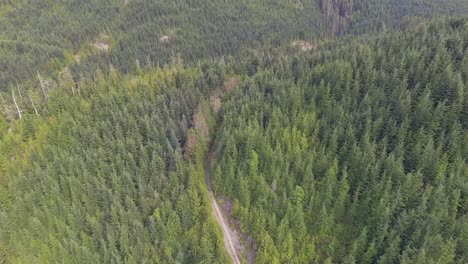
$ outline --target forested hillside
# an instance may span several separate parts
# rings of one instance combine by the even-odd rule
[[[207,193],[204,183],[204,144],[192,145],[191,155],[184,155],[182,149],[187,135],[204,140],[192,127],[192,117],[212,89],[219,86],[223,71],[204,72],[200,69],[184,70],[181,64],[129,77],[119,77],[116,72],[108,79],[97,79],[91,84],[84,85],[74,96],[69,89],[54,90],[44,108],[38,110],[40,116],[36,116],[32,110],[7,130],[4,117],[1,122],[0,165],[0,261],[16,263],[49,263],[53,262],[76,263],[227,263],[220,233],[207,206]],[[207,123],[210,112],[206,111]]]
[[[462,0],[451,0],[447,1],[431,0],[375,0],[371,1],[347,0],[354,3],[355,14],[350,18],[350,31],[357,33],[363,33],[371,31],[379,31],[391,29],[395,29],[405,30],[412,26],[415,22],[419,22],[424,21],[424,18],[441,15],[463,15],[468,13],[468,1]]]
[[[300,39],[315,42],[317,38],[350,32],[360,33],[407,25],[416,17],[443,14],[464,14],[468,12],[468,3],[464,0],[429,1],[413,0],[367,0],[363,1],[343,0],[290,0],[286,1],[268,0],[213,1],[209,0],[190,1],[156,0],[97,0],[79,1],[73,0],[55,1],[7,0],[0,4],[0,90],[5,90],[19,82],[28,82],[28,86],[38,85],[37,73],[54,78],[65,65],[69,65],[76,79],[95,74],[96,68],[108,73],[111,65],[124,72],[133,72],[140,67],[150,67],[170,62],[170,58],[179,55],[187,62],[238,54],[246,50],[263,50],[289,43],[293,40]]]
[[[314,1],[273,1],[269,0],[253,1],[219,1],[203,0],[199,1],[147,0],[121,0],[117,1],[103,0],[79,1],[72,0],[58,1],[34,1],[20,0],[0,5],[0,28],[4,29],[0,34],[0,88],[5,89],[16,80],[33,79],[37,71],[45,73],[60,69],[65,64],[71,64],[77,79],[83,73],[95,73],[96,68],[108,71],[110,63],[124,72],[137,70],[138,65],[144,67],[160,65],[170,62],[170,58],[179,54],[186,61],[190,62],[238,53],[245,49],[276,45],[299,36],[311,38],[323,31],[320,11]]]
[[[297,56],[261,57],[255,74],[245,78],[239,91],[226,102],[218,139],[218,158],[213,170],[214,191],[234,199],[233,212],[244,232],[251,234],[258,243],[257,263],[467,263],[467,229],[468,189],[466,184],[468,175],[468,101],[466,95],[468,76],[468,25],[465,20],[437,20],[404,33],[394,33],[373,38],[365,37],[347,39],[347,45],[337,42],[310,53]]]
[[[468,1],[371,0],[300,0],[220,1],[118,0],[57,1],[7,0],[0,3],[0,227],[0,263],[232,263],[468,263],[468,33]],[[225,237],[231,233],[235,238],[228,251]]]

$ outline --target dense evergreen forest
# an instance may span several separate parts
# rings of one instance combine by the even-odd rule
[[[347,44],[333,43],[314,52],[296,56],[266,56],[259,59],[255,74],[244,79],[238,93],[226,99],[218,137],[220,144],[213,180],[216,191],[234,199],[234,216],[240,220],[240,226],[258,242],[257,263],[467,263],[467,250],[468,168],[466,161],[468,154],[468,101],[465,94],[468,81],[468,25],[465,20],[437,20],[404,33],[394,33],[373,38],[363,37],[349,39]]]
[[[0,6],[0,263],[229,263],[235,260],[226,248],[226,231],[212,209],[212,190],[229,224],[239,238],[239,255],[244,263],[468,263],[468,16],[468,1],[371,0],[298,0],[220,1],[112,0],[61,1],[5,0]]]
[[[34,113],[25,114],[21,121],[13,124],[7,133],[3,122],[1,149],[1,228],[0,256],[11,262],[22,263],[29,262],[106,263],[117,262],[140,263],[160,263],[227,262],[223,251],[222,240],[207,206],[207,193],[204,187],[204,149],[202,144],[195,145],[185,160],[180,148],[186,135],[195,132],[190,130],[193,112],[210,91],[220,85],[213,78],[222,79],[222,72],[217,72],[207,81],[201,69],[184,70],[181,64],[168,67],[130,77],[120,77],[116,72],[108,79],[97,78],[93,83],[85,85],[73,96],[71,90],[54,90],[38,118]]]
[[[296,39],[314,40],[325,37],[350,32],[359,33],[382,30],[386,28],[403,28],[419,18],[443,14],[467,14],[468,2],[464,0],[366,0],[362,1],[346,0],[259,0],[218,1],[206,0],[191,1],[185,0],[88,0],[84,1],[68,0],[57,1],[49,0],[36,1],[30,0],[3,0],[0,5],[0,90],[4,90],[18,82],[27,82],[29,86],[38,85],[37,73],[54,77],[65,65],[69,65],[77,80],[82,75],[91,77],[97,69],[108,72],[111,65],[123,72],[134,72],[140,67],[152,67],[170,62],[172,57],[179,55],[187,62],[196,62],[204,59],[239,54],[246,50],[262,50],[279,46]]]

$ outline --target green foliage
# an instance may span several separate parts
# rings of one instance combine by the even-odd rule
[[[28,113],[22,120],[15,122],[15,127],[3,137],[0,145],[2,165],[1,169],[0,210],[0,250],[3,260],[14,262],[50,263],[59,260],[69,263],[108,263],[112,262],[149,263],[223,263],[227,261],[220,232],[208,210],[209,202],[204,183],[204,148],[196,152],[197,157],[192,163],[183,159],[182,152],[185,136],[179,125],[181,116],[190,116],[200,100],[206,97],[211,88],[207,87],[203,72],[198,69],[184,70],[181,65],[174,65],[172,69],[159,69],[138,76],[96,81],[92,84],[82,87],[79,95],[73,97],[68,90],[55,90],[39,117]],[[184,78],[184,89],[176,88],[176,75]],[[136,87],[132,86],[134,78],[138,79]]]
[[[199,60],[239,54],[246,50],[264,51],[299,39],[316,42],[317,38],[337,34],[379,31],[385,28],[403,28],[420,18],[440,14],[465,14],[468,10],[468,3],[463,0],[430,1],[410,0],[368,0],[364,1],[342,0],[289,0],[285,1],[271,0],[252,1],[246,0],[237,1],[139,0],[97,0],[77,1],[73,0],[51,1],[6,0],[0,4],[0,91],[9,88],[16,80],[37,87],[36,71],[51,77],[65,65],[71,66],[77,80],[81,74],[88,73],[91,77],[98,68],[108,73],[110,64],[126,73],[136,71],[140,67],[151,67],[171,62],[172,57],[179,55],[187,62],[195,63]]]
[[[466,117],[460,112],[467,99],[465,95],[468,82],[457,60],[466,61],[468,25],[465,20],[459,20],[463,26],[454,28],[452,19],[432,21],[406,32],[384,34],[376,37],[365,36],[348,39],[347,46],[338,41],[313,52],[294,57],[280,55],[272,60],[267,56],[258,58],[258,65],[275,65],[257,69],[257,73],[244,80],[239,91],[225,102],[223,122],[220,129],[219,140],[222,144],[215,171],[214,187],[216,191],[234,199],[236,211],[244,232],[252,235],[258,244],[257,262],[326,263],[344,262],[351,263],[465,263],[466,239],[462,234],[467,227],[466,216],[466,178],[468,174],[466,144],[467,126],[462,125]],[[456,59],[450,54],[452,49],[465,51]],[[313,249],[310,256],[300,253]],[[276,72],[271,68],[282,69]]]
[[[232,217],[238,228],[254,242],[257,263],[467,263],[468,250],[468,187],[467,183],[468,132],[468,19],[455,16],[468,10],[467,1],[380,0],[376,1],[327,0],[313,1],[220,1],[118,0],[57,1],[5,0],[0,5],[0,106],[0,263],[229,263],[221,232],[211,212],[204,171],[208,140],[215,138],[217,148],[211,177],[214,192],[233,202]],[[309,40],[310,49],[291,48],[291,40]],[[440,14],[453,15],[430,20],[425,18]],[[12,103],[13,95],[23,118]],[[214,110],[213,101],[220,109]]]

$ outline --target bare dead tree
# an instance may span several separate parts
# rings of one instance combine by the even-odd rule
[[[18,92],[20,98],[20,102],[23,103],[23,99],[20,88],[19,87],[17,80],[16,79],[16,84]]]
[[[28,96],[33,107],[35,112],[36,116],[39,116],[37,108],[36,108],[32,98],[30,94],[28,94]]]
[[[48,98],[47,97],[44,84],[41,76],[39,73],[40,72],[37,72],[37,76],[40,82],[41,88],[43,95],[44,99]]]
[[[22,117],[21,112],[22,112],[19,107],[16,100],[13,89],[12,90],[12,97],[17,110],[18,115],[21,120]]]

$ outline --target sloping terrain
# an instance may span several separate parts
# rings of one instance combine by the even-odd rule
[[[269,49],[299,39],[308,41],[313,39],[351,32],[363,33],[371,31],[379,31],[385,28],[403,28],[419,17],[426,17],[443,14],[465,14],[468,10],[468,4],[465,0],[429,1],[411,0],[407,1],[393,0],[366,1],[332,0],[303,1],[299,0],[280,1],[272,0],[250,1],[214,1],[204,0],[198,1],[142,0],[120,1],[101,0],[79,1],[72,0],[58,1],[47,0],[41,1],[5,1],[0,6],[0,90],[5,90],[18,82],[29,88],[37,86],[38,80],[34,77],[38,71],[46,77],[54,77],[65,65],[69,65],[75,79],[92,77],[98,69],[107,73],[111,65],[124,72],[134,72],[140,68],[162,65],[179,56],[187,62],[237,55],[249,49]],[[104,33],[108,38],[108,52],[94,52],[92,47]],[[79,63],[73,60],[74,55],[81,58]],[[169,41],[159,41],[164,36],[168,36]],[[1,42],[10,41],[8,45]]]
[[[7,124],[3,115],[0,121],[0,238],[0,262],[13,263],[49,263],[58,261],[69,263],[226,263],[229,258],[224,249],[222,234],[210,210],[210,202],[204,179],[204,151],[201,145],[196,146],[191,160],[184,159],[182,154],[188,130],[194,125],[184,117],[191,116],[199,103],[217,86],[217,82],[208,83],[202,70],[194,68],[184,70],[182,65],[172,65],[171,69],[159,69],[133,76],[120,77],[115,72],[111,79],[97,79],[92,83],[83,85],[74,93],[66,86],[48,93],[48,103],[38,108],[39,116],[25,111],[22,119]]]
[[[243,231],[253,236],[258,248],[256,263],[466,263],[468,250],[466,237],[468,200],[467,175],[468,137],[468,25],[467,20],[434,20],[405,32],[355,38],[320,45],[319,49],[294,56],[258,57],[255,75],[244,80],[223,107],[223,120],[217,137],[220,144],[212,175],[213,189],[234,201],[233,216],[239,220]]]
[[[248,261],[258,263],[468,263],[468,190],[467,183],[468,131],[468,19],[457,15],[466,11],[466,1],[377,0],[373,1],[331,0],[315,1],[217,1],[121,0],[54,1],[8,0],[0,4],[0,109],[0,263],[223,263]],[[253,245],[255,255],[241,252],[246,243]],[[427,19],[442,13],[449,16]]]

